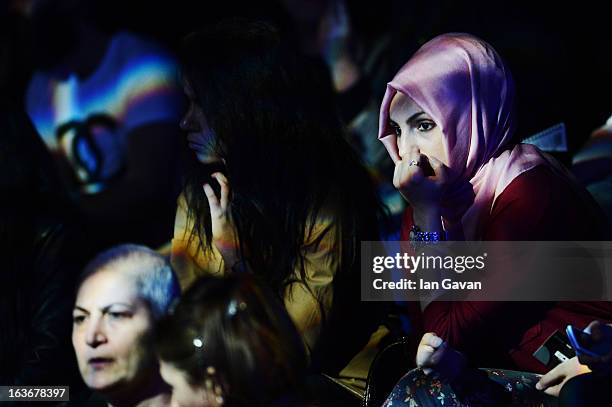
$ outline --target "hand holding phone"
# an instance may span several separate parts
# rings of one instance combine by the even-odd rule
[[[591,370],[604,371],[612,370],[612,327],[599,321],[594,321],[583,331],[571,326],[567,326],[567,331],[568,337],[572,345],[576,350],[580,363],[587,365]]]

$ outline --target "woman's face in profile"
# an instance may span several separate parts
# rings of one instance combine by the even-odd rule
[[[183,80],[183,88],[189,104],[188,109],[184,116],[180,122],[180,128],[188,133],[187,137],[189,148],[194,151],[198,160],[204,164],[210,164],[222,161],[216,154],[216,136],[208,124],[201,107],[197,104],[196,95],[193,88],[187,80]]]
[[[199,386],[189,383],[186,373],[177,368],[171,363],[160,361],[160,373],[165,382],[172,387],[172,399],[171,403],[172,407],[215,407],[223,405],[223,399],[220,386],[214,384],[214,372],[207,371],[209,378],[205,380],[204,386]]]
[[[143,300],[139,299],[135,283],[120,270],[96,272],[83,282],[78,292],[73,314],[73,327],[72,340],[82,377],[87,386],[104,394],[145,386],[149,376],[156,373],[157,365],[155,355],[150,338],[153,322],[149,309]]]
[[[389,126],[394,132],[397,138],[397,143],[399,151],[399,156],[403,159],[413,146],[419,147],[420,153],[428,157],[434,157],[449,167],[449,160],[444,141],[445,137],[441,129],[431,117],[410,97],[398,91],[392,101],[390,108],[390,121]]]

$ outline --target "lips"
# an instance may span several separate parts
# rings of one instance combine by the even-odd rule
[[[204,146],[201,144],[191,142],[188,144],[190,149],[197,151],[201,150]]]
[[[93,369],[97,370],[105,368],[113,362],[113,358],[100,357],[96,357],[94,358],[90,358],[88,362],[88,363]]]
[[[187,140],[189,143],[200,144],[201,142],[202,137],[200,134],[196,133],[191,133],[187,135]]]

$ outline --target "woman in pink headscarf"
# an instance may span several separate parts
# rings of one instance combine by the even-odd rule
[[[534,240],[532,224],[525,229],[503,229],[496,218],[496,206],[507,190],[514,191],[516,182],[527,188],[535,182],[562,184],[569,196],[580,200],[579,195],[561,167],[534,146],[526,144],[511,145],[516,120],[514,113],[515,90],[511,74],[495,50],[482,40],[466,34],[453,33],[439,36],[425,44],[400,70],[389,84],[381,106],[379,136],[396,165],[394,183],[411,206],[415,225],[426,232],[444,232],[451,240],[516,240],[524,238]],[[537,238],[556,237],[539,230]],[[591,238],[597,238],[598,228],[591,228]]]
[[[379,135],[395,164],[394,185],[410,205],[403,218],[402,240],[432,241],[439,240],[503,240],[507,241],[552,240],[599,240],[604,237],[597,207],[587,193],[576,184],[562,166],[532,145],[512,143],[516,120],[514,114],[515,90],[511,74],[497,53],[489,44],[468,34],[454,33],[438,36],[421,47],[388,84],[381,108]],[[559,303],[445,302],[421,303],[426,334],[420,348],[420,366],[436,367],[446,346],[457,349],[476,365],[498,366],[542,373],[549,369],[531,355],[556,330],[563,332],[567,323],[583,328],[594,319],[612,320],[612,306],[608,303]],[[582,368],[575,358],[562,365],[543,389],[555,395],[566,378],[578,373]]]

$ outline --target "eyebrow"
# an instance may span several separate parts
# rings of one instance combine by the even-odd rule
[[[125,306],[125,307],[130,309],[131,311],[134,307],[134,305],[126,303],[119,302],[117,303],[112,303],[102,308],[103,311],[106,311],[112,307],[118,305]]]
[[[78,310],[83,312],[89,314],[89,311],[85,309],[84,308],[77,305],[75,305],[74,310],[74,311]]]
[[[406,121],[406,123],[412,122],[413,121],[421,115],[426,113],[423,111],[419,111],[421,112],[418,112],[409,117]]]
[[[418,112],[417,112],[410,116],[406,121],[407,124],[413,121],[421,115],[424,114],[426,114],[426,112],[422,111]],[[392,125],[396,125],[397,127],[397,122],[395,121],[390,117],[389,116],[389,121]]]
[[[118,303],[113,303],[106,306],[101,309],[102,312],[106,312],[112,307],[118,305],[124,306],[130,309],[131,310],[133,310],[134,306],[129,304],[120,302]],[[90,313],[88,310],[80,306],[76,305],[75,304],[74,310],[78,310],[88,314]]]

